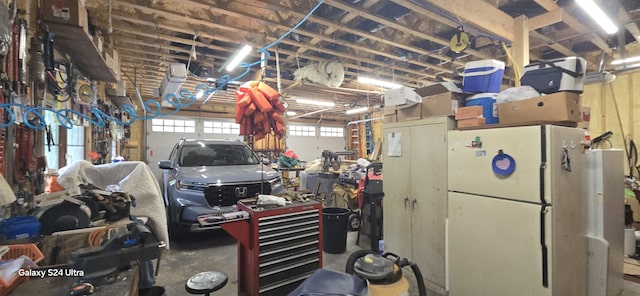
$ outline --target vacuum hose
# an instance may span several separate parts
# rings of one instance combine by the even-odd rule
[[[417,264],[416,264],[412,262],[411,261],[410,266],[416,278],[418,286],[419,294],[421,296],[426,296],[426,287],[424,283],[423,276]]]
[[[422,274],[417,264],[413,262],[406,258],[398,258],[397,260],[393,260],[400,270],[399,275],[401,278],[402,274],[402,267],[410,266],[415,276],[418,287],[419,296],[427,296],[426,287],[424,283],[424,279]],[[369,250],[358,250],[351,254],[347,261],[346,265],[345,272],[349,274],[355,274],[354,268],[356,260],[369,254],[377,254],[376,252]],[[382,257],[388,258],[389,256],[393,256],[398,257],[394,254],[390,253],[385,253]]]

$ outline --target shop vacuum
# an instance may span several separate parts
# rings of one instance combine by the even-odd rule
[[[402,273],[403,267],[410,266],[415,276],[418,286],[419,296],[426,296],[426,288],[419,267],[408,259],[400,257],[392,253],[387,253],[380,255],[370,250],[358,250],[350,255],[347,261],[345,273],[332,271],[325,269],[318,269],[288,296],[306,296],[310,295],[319,296],[347,295],[354,296],[409,296],[410,283]]]
[[[401,258],[395,254],[391,253],[386,253],[380,255],[370,250],[358,250],[351,254],[347,261],[345,271],[346,273],[355,275],[368,281],[369,285],[370,296],[409,295],[410,283],[404,275],[402,271],[404,267],[409,266],[414,273],[418,287],[419,296],[426,296],[426,286],[425,288],[423,277],[419,268],[415,263],[406,258]]]

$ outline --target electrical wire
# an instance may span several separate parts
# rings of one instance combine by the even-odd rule
[[[219,90],[226,86],[228,82],[238,80],[249,74],[252,67],[268,60],[270,56],[268,49],[278,44],[285,38],[302,25],[324,2],[324,0],[320,0],[298,23],[284,34],[274,41],[258,50],[261,55],[261,59],[252,63],[242,63],[238,66],[245,69],[242,73],[234,77],[228,75],[224,75],[217,79],[216,86],[212,88],[208,84],[202,83],[195,86],[195,92],[187,89],[180,89],[177,95],[174,93],[167,94],[164,99],[176,109],[167,113],[163,113],[161,104],[157,101],[152,99],[146,100],[142,106],[144,113],[142,116],[137,115],[134,107],[128,103],[121,106],[122,114],[126,114],[129,120],[123,121],[113,117],[96,107],[91,107],[89,116],[72,109],[62,109],[56,110],[51,108],[38,106],[31,106],[23,104],[9,103],[0,104],[0,108],[4,109],[8,115],[8,120],[0,124],[0,128],[5,128],[15,123],[16,117],[12,107],[17,107],[23,109],[21,117],[27,128],[38,130],[43,130],[47,124],[44,114],[46,112],[51,112],[55,114],[56,118],[61,126],[68,129],[74,128],[71,118],[71,113],[98,127],[104,127],[106,124],[106,120],[119,125],[129,125],[138,120],[149,120],[161,116],[169,116],[174,115],[184,108],[188,107],[196,102],[196,94],[200,91],[204,91],[205,95]],[[67,77],[72,78],[71,71],[68,71]],[[36,116],[39,120],[27,120]],[[201,103],[201,107],[207,101],[206,100]]]
[[[520,67],[516,61],[511,54],[505,42],[501,42],[502,47],[504,50],[509,60],[512,64],[513,70],[514,68],[515,81],[514,85],[517,87],[520,87],[520,79],[521,75],[520,71]]]

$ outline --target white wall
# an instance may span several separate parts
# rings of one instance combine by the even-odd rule
[[[306,161],[308,163],[315,159],[320,158],[323,150],[342,151],[346,150],[345,147],[345,137],[338,138],[336,137],[319,137],[319,128],[317,128],[316,137],[300,136],[288,136],[287,141],[287,147],[296,153],[301,161]]]

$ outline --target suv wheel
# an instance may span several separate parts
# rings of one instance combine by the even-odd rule
[[[178,223],[173,221],[170,216],[169,213],[169,207],[166,207],[165,212],[166,210],[167,220],[167,225],[169,233],[170,240],[179,240],[184,238],[188,231],[182,226]]]

